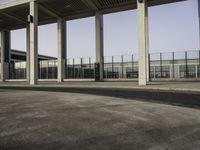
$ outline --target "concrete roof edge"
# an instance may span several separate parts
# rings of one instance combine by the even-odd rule
[[[35,0],[14,0],[16,1],[7,2],[9,3],[0,4],[0,10],[6,9],[20,5],[28,3],[31,1],[37,1]]]

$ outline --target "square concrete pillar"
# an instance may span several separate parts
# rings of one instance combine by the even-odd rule
[[[138,39],[139,57],[139,85],[147,85],[147,83],[149,80],[149,58],[148,56],[149,52],[149,48],[148,25],[148,5],[146,0],[137,0],[137,9],[138,31]]]
[[[67,43],[66,38],[66,21],[63,19],[58,19],[58,25],[57,29],[58,35],[58,82],[63,82],[65,78],[65,69],[66,53],[66,41]]]
[[[200,49],[200,1],[198,0],[198,16],[199,28],[199,51]]]
[[[29,28],[30,32],[29,33],[29,37],[30,51],[30,84],[33,85],[37,84],[38,80],[38,3],[33,0],[29,2],[30,6],[30,15],[32,19],[30,20],[29,24]]]
[[[7,79],[9,78],[9,65],[11,57],[10,52],[10,31],[2,30],[1,33],[0,40],[1,38],[0,42],[1,40],[0,44],[1,50],[1,81],[3,82]]]
[[[150,80],[150,60],[149,45],[149,30],[148,15],[148,5],[146,8],[146,46],[147,44],[146,49],[146,56],[147,62],[146,60],[147,66],[147,82],[151,81]]]
[[[95,21],[96,37],[96,63],[99,63],[100,65],[100,80],[103,80],[104,64],[104,45],[103,40],[104,42],[103,37],[104,39],[103,34],[103,14],[102,16],[101,12],[96,12],[95,15]]]

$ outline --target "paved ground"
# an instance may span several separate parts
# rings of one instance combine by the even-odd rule
[[[118,89],[116,88],[123,89],[149,89],[167,91],[172,91],[191,92],[200,92],[200,81],[187,81],[169,82],[151,82],[147,85],[149,86],[143,86],[139,87],[138,84],[138,82],[134,81],[130,81],[124,82],[126,81],[120,82],[72,82],[68,81],[68,82],[59,83],[55,82],[39,82],[38,86],[44,87],[42,86],[51,87],[74,87],[101,88],[113,88]],[[28,82],[7,82],[1,83],[0,81],[0,87],[3,86],[10,86],[8,87],[15,86],[29,86]]]
[[[26,91],[6,90],[0,89],[0,150],[200,150],[200,109],[190,108],[164,104],[153,101],[153,96],[148,98],[148,95],[144,100],[140,97],[120,97],[117,95],[90,94],[83,94],[62,92],[34,91]],[[179,99],[179,96],[171,98]],[[191,94],[189,101],[193,98]]]

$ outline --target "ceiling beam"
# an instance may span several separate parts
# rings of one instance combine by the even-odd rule
[[[6,9],[14,7],[25,4],[30,2],[32,0],[17,0],[13,1],[6,3],[0,5],[0,10]]]
[[[148,4],[150,6],[155,6],[160,5],[173,3],[185,1],[189,1],[187,0],[159,0],[155,1],[149,1]]]
[[[9,18],[19,22],[27,24],[27,21],[14,15],[10,13],[9,14],[5,12],[0,12],[0,14],[1,14]]]
[[[61,18],[62,17],[58,15],[55,11],[51,10],[50,9],[46,7],[41,4],[38,4],[38,5],[40,9],[53,17],[57,18]]]
[[[83,2],[90,8],[95,11],[99,11],[99,9],[96,5],[92,0],[82,0],[82,2]]]

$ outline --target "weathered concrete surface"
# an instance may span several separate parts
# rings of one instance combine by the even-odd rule
[[[200,110],[196,109],[148,102],[142,101],[136,98],[118,98],[114,96],[101,96],[85,94],[79,94],[59,92],[26,91],[4,90],[0,89],[0,149],[3,150],[147,150],[199,150],[200,144]]]
[[[152,90],[166,91],[185,92],[196,92],[200,93],[200,81],[188,81],[168,82],[151,82],[146,86],[138,86],[138,83],[133,81],[128,81],[118,82],[120,81],[114,82],[116,81],[110,82],[89,82],[82,80],[84,81],[69,81],[61,83],[53,82],[39,82],[39,84],[35,86],[40,87],[70,87],[97,88],[103,88],[122,89],[140,89],[145,90],[143,89]],[[11,81],[13,82],[0,82],[0,88],[3,87],[21,87],[25,86],[26,87],[30,87],[29,83],[27,82],[15,82]]]
[[[195,108],[200,108],[200,82],[154,82],[147,86],[142,87],[138,87],[137,83],[133,82],[66,82],[62,83],[52,82],[41,82],[37,85],[31,86],[25,82],[7,82],[3,83],[0,83],[0,89],[21,90],[41,91],[62,92],[78,93],[85,94],[99,95],[130,99],[139,99],[143,101],[159,103],[163,103],[172,105],[176,105]]]

